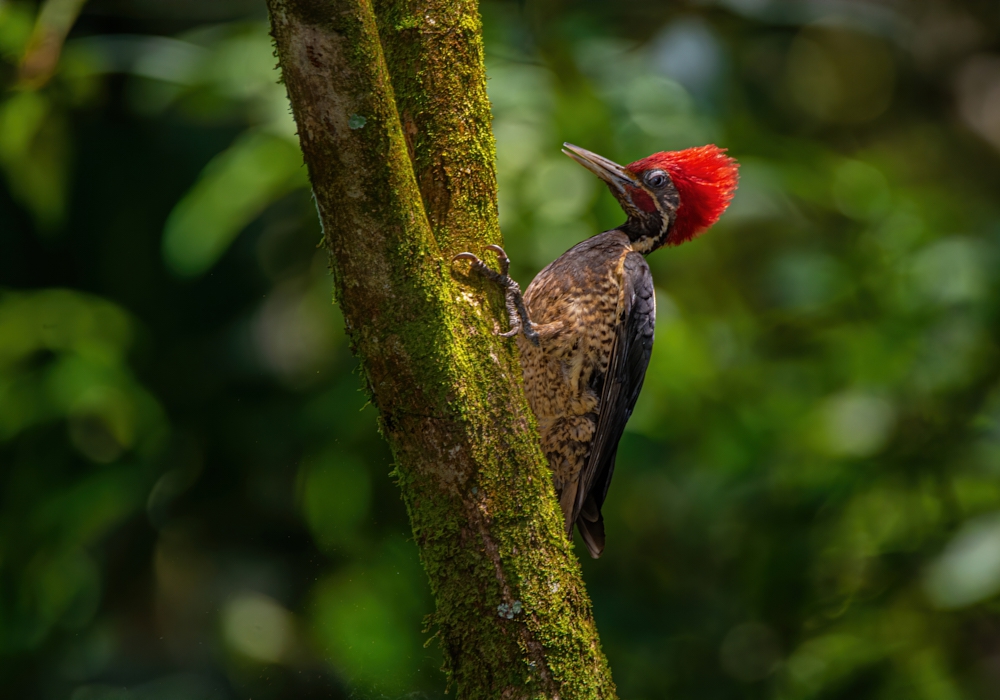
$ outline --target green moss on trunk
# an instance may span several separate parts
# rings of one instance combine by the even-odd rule
[[[576,560],[561,529],[561,518],[521,384],[521,373],[513,343],[494,336],[504,309],[499,294],[455,272],[449,260],[455,252],[499,241],[493,147],[478,13],[473,2],[381,2],[377,13],[363,0],[269,0],[273,33],[330,252],[337,297],[396,461],[396,474],[438,607],[433,618],[439,630],[451,680],[459,698],[614,698],[614,692]]]

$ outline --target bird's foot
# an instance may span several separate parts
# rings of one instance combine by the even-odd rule
[[[469,260],[471,264],[471,270],[477,274],[501,286],[505,292],[505,300],[509,318],[510,330],[497,335],[507,338],[513,337],[522,332],[528,340],[537,346],[539,342],[538,334],[535,328],[535,324],[530,320],[519,285],[509,275],[509,259],[504,250],[499,246],[490,244],[486,247],[497,254],[500,267],[499,273],[491,269],[475,255],[469,252],[462,252],[455,256],[452,260]]]

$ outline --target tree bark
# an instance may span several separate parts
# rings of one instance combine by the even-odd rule
[[[615,693],[577,561],[562,530],[562,518],[522,387],[521,371],[514,342],[493,335],[507,326],[501,293],[463,274],[464,267],[450,263],[455,253],[501,242],[497,220],[494,156],[478,9],[473,2],[383,0],[374,11],[370,0],[268,0],[275,42],[331,258],[337,299],[396,462],[396,474],[437,606],[432,618],[443,646],[447,672],[458,698],[615,698]]]

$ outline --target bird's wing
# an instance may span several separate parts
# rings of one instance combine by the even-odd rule
[[[607,494],[614,468],[616,451],[625,426],[632,412],[642,385],[653,346],[655,318],[655,297],[651,273],[643,256],[636,252],[627,252],[621,266],[621,295],[619,299],[617,322],[608,366],[603,380],[597,425],[587,463],[582,471],[571,521],[576,522],[592,556],[599,556],[604,546],[604,527],[600,510]]]

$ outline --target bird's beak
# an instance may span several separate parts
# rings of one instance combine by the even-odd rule
[[[569,143],[564,143],[562,152],[595,174],[610,185],[617,193],[624,194],[626,185],[637,186],[633,177],[620,165],[597,154]]]

